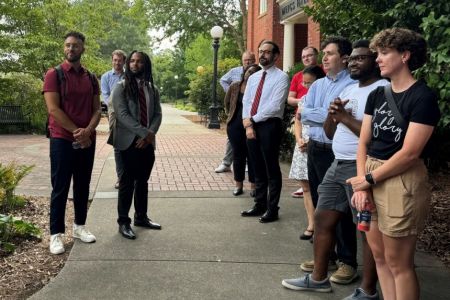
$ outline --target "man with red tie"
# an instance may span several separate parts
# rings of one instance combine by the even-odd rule
[[[263,41],[259,48],[259,62],[263,69],[252,75],[248,80],[243,99],[243,125],[246,130],[247,144],[250,156],[254,162],[256,190],[255,203],[252,208],[241,212],[241,216],[261,216],[260,223],[266,223],[278,220],[278,206],[282,185],[282,177],[279,162],[279,151],[282,134],[282,119],[289,88],[289,76],[274,65],[280,55],[280,48],[273,41]]]
[[[124,171],[120,179],[118,198],[118,216],[119,232],[126,238],[135,240],[136,236],[131,227],[131,220],[128,215],[134,195],[134,205],[135,209],[134,220],[134,225],[151,229],[161,229],[160,225],[152,221],[147,215],[148,197],[148,182],[155,159],[155,136],[161,123],[162,117],[159,94],[155,88],[153,82],[151,62],[147,54],[143,52],[134,51],[127,57],[124,79],[116,84],[111,96],[116,118],[113,140],[114,148],[119,150],[124,166]]]

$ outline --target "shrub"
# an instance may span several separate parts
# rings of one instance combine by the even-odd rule
[[[24,205],[26,200],[23,197],[15,195],[15,190],[20,181],[30,172],[33,166],[16,165],[14,162],[4,166],[0,162],[0,252],[11,253],[15,250],[15,245],[10,241],[14,238],[40,237],[40,230],[34,225],[8,214],[15,209]]]
[[[42,85],[42,81],[33,77],[30,75],[18,73],[11,73],[0,77],[0,105],[18,105],[22,106],[23,111],[31,121],[31,131],[39,133],[44,133],[46,120],[47,120],[47,113],[44,100],[41,94]]]
[[[0,163],[0,212],[6,213],[18,207],[23,206],[24,202],[23,198],[15,195],[15,190],[20,181],[31,171],[34,166],[17,165],[13,162],[5,166]]]
[[[212,93],[213,71],[213,65],[204,66],[203,72],[193,75],[189,84],[188,99],[200,114],[207,114],[212,103]],[[233,67],[239,66],[240,62],[236,59],[227,58],[218,62],[218,71],[216,88],[217,102],[218,106],[223,107],[223,101],[225,94],[219,82],[220,78]],[[223,119],[223,109],[222,110],[221,114]]]

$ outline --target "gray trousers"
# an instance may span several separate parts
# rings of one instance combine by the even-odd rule
[[[228,167],[230,167],[232,163],[233,159],[233,150],[229,139],[227,139],[226,149],[225,151],[225,155],[222,161],[222,164]]]

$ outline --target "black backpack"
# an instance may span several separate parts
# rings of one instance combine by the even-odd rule
[[[62,110],[62,105],[66,96],[66,90],[67,92],[66,84],[66,80],[61,65],[59,65],[54,68],[57,74],[57,81],[60,97],[60,106]],[[98,87],[98,82],[96,77],[94,74],[87,70],[88,75],[90,79],[94,90]],[[47,138],[50,138],[51,136],[49,128],[49,117],[48,115],[45,127],[46,135]]]

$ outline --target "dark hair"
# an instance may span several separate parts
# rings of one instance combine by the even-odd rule
[[[331,36],[329,37],[328,37],[322,42],[321,47],[322,50],[329,44],[333,43],[337,45],[340,56],[346,55],[350,55],[352,51],[352,47],[351,42],[347,39],[343,37],[339,36]]]
[[[427,47],[426,42],[422,35],[411,30],[403,28],[392,28],[390,29],[386,29],[376,34],[372,39],[370,45],[373,51],[375,51],[379,48],[392,48],[401,53],[408,50],[411,53],[410,58],[407,63],[410,70],[413,71],[419,68],[425,64],[427,59]]]
[[[69,32],[64,36],[64,40],[68,38],[68,37],[72,37],[76,38],[80,40],[84,43],[85,41],[85,37],[82,33],[75,31],[71,31]]]
[[[258,64],[254,64],[252,65],[247,66],[249,67],[244,68],[244,69],[241,80],[241,85],[244,81],[245,74],[249,69],[254,68],[256,69],[255,73],[256,72],[262,69]]]
[[[274,42],[269,40],[265,40],[259,45],[261,46],[265,44],[269,44],[273,46],[272,53],[273,54],[280,54],[280,50],[278,45]]]
[[[310,74],[314,76],[315,76],[316,79],[319,79],[325,77],[326,75],[322,68],[320,66],[314,65],[316,66],[310,66],[305,68],[302,72],[304,74]]]
[[[352,46],[354,48],[352,49],[359,48],[370,48],[370,41],[366,39],[362,39],[355,41]]]
[[[151,60],[147,54],[141,51],[133,50],[129,55],[126,60],[125,71],[124,80],[125,78],[125,92],[134,97],[138,97],[138,85],[136,79],[134,75],[130,69],[130,60],[133,54],[137,53],[141,55],[144,59],[144,81],[150,83],[154,92],[155,90],[153,81]]]

